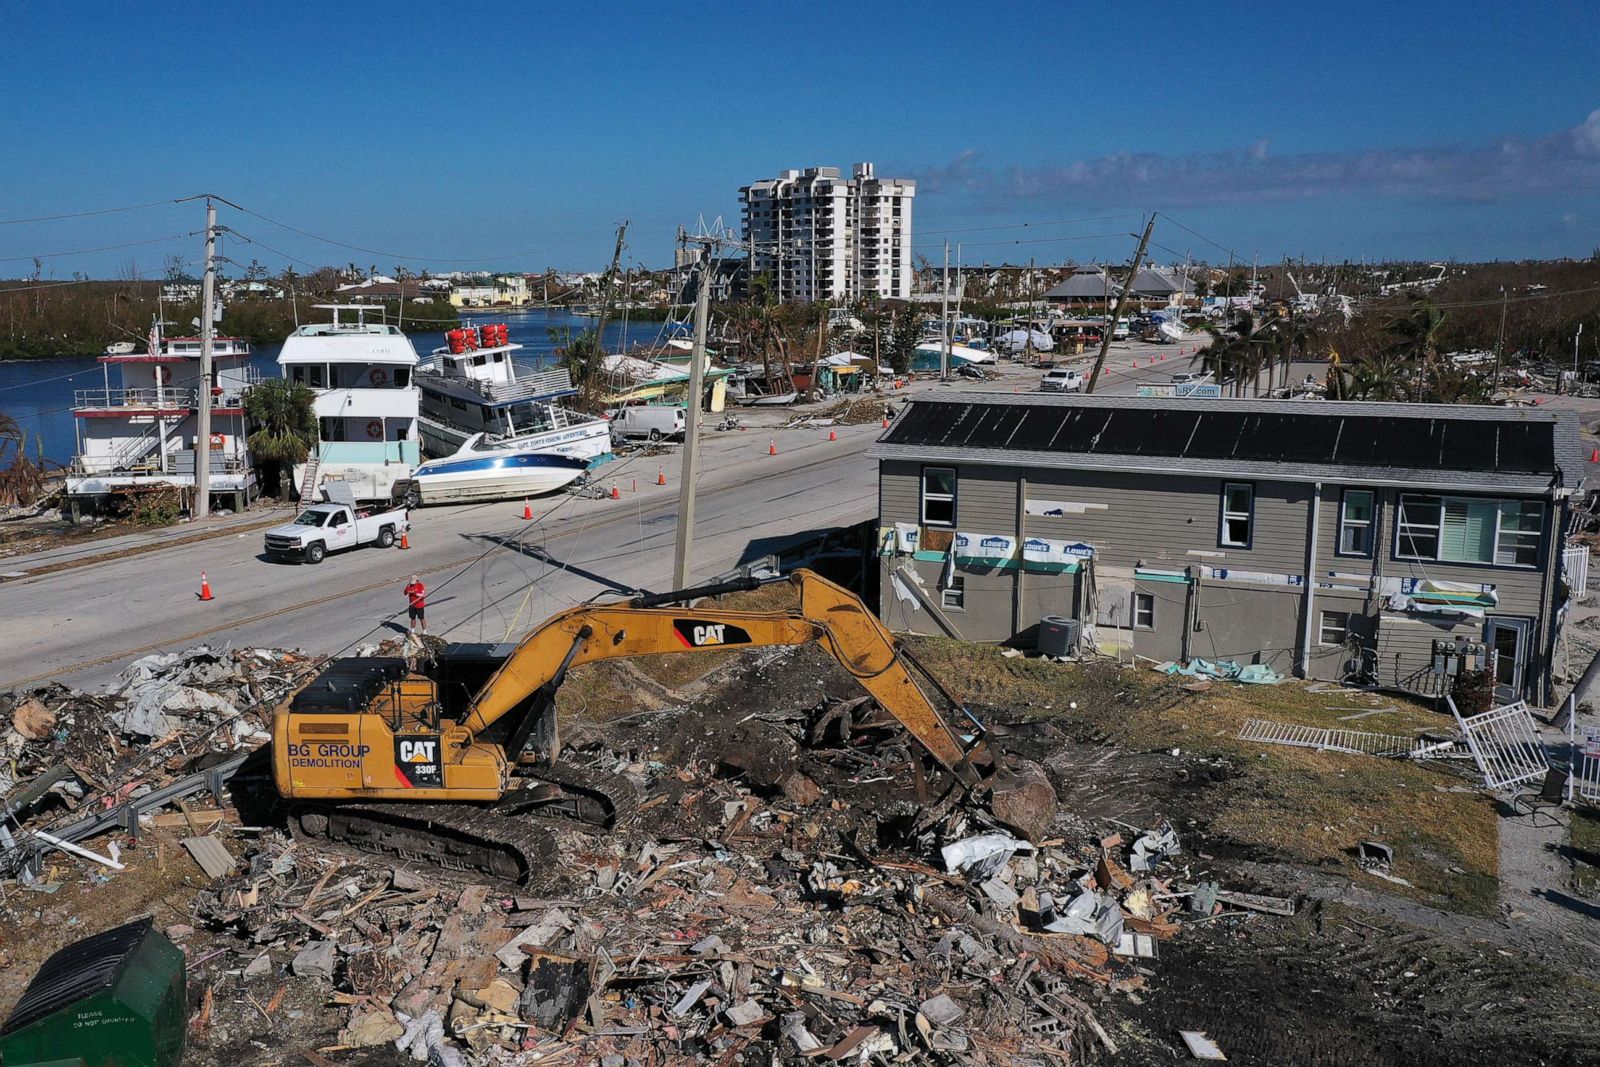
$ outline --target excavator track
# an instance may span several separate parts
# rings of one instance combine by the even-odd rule
[[[297,805],[290,813],[289,824],[294,839],[317,844],[333,844],[365,853],[421,862],[452,871],[477,874],[523,886],[560,871],[551,832],[558,828],[607,833],[629,822],[638,806],[638,791],[630,780],[618,776],[560,766],[525,770],[518,778],[539,783],[512,790],[497,804],[393,802],[327,802]]]

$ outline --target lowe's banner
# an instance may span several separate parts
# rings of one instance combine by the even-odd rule
[[[1093,547],[1086,544],[1030,537],[1023,541],[1023,559],[1026,570],[1042,573],[1060,573],[1076,569],[1080,561],[1092,557],[1094,553]]]
[[[1009,535],[985,534],[957,532],[953,539],[951,552],[958,563],[995,566],[1012,561],[1016,553],[1017,538]]]

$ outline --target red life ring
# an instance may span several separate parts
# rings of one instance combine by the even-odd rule
[[[382,367],[373,367],[369,373],[369,380],[374,387],[381,387],[387,384],[388,378],[388,373],[386,369]]]
[[[366,431],[369,438],[375,440],[381,440],[383,436],[383,423],[379,420],[370,420],[366,427]]]

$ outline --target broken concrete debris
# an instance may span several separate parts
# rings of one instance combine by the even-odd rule
[[[907,767],[911,749],[862,703],[826,702],[811,711],[763,714],[763,729],[778,739],[734,762],[709,749],[663,756],[660,742],[587,728],[570,758],[630,776],[643,795],[636,818],[605,836],[550,822],[552,867],[515,886],[397,856],[341,851],[290,838],[280,816],[244,816],[211,798],[144,817],[136,867],[182,861],[197,887],[181,940],[205,1018],[195,1042],[301,1012],[321,1057],[349,1049],[437,1064],[571,1063],[788,1062],[803,1056],[841,1062],[1064,1063],[1117,1045],[1097,1016],[1104,998],[1142,989],[1163,940],[1178,936],[1185,922],[1222,911],[1224,891],[1179,867],[1180,840],[1170,823],[1118,830],[1063,817],[1018,837],[978,804],[939,794]],[[58,727],[32,739],[13,726],[19,770],[34,778],[67,765],[19,817],[18,829],[44,828],[95,796],[159,791],[202,759],[243,751],[307,662],[285,652],[200,650],[140,660],[111,694],[81,694],[57,686],[26,696],[28,724],[54,714]],[[171,734],[137,746],[123,740],[169,727]],[[86,862],[100,880],[127,876]],[[765,758],[776,773],[748,773]]]

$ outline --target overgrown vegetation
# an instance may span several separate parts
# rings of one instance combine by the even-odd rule
[[[188,333],[201,312],[198,300],[160,302],[161,281],[92,281],[82,278],[56,284],[35,279],[0,281],[0,360],[49,358],[98,355],[108,344],[131,341],[142,348],[152,322],[159,314],[175,326],[168,333]],[[287,276],[273,282],[292,295],[280,299],[251,297],[226,302],[218,330],[224,335],[241,337],[253,343],[280,343],[300,323],[322,321],[327,315],[313,305],[330,302],[344,275],[330,269],[308,276]],[[385,305],[389,319],[410,333],[449,329],[460,322],[459,312],[443,298],[433,301],[407,301],[403,310],[393,303]]]
[[[42,437],[34,436],[35,455],[31,458],[28,453],[28,433],[11,417],[0,413],[0,506],[28,508],[36,505],[48,490],[48,476],[50,464],[44,459]]]

